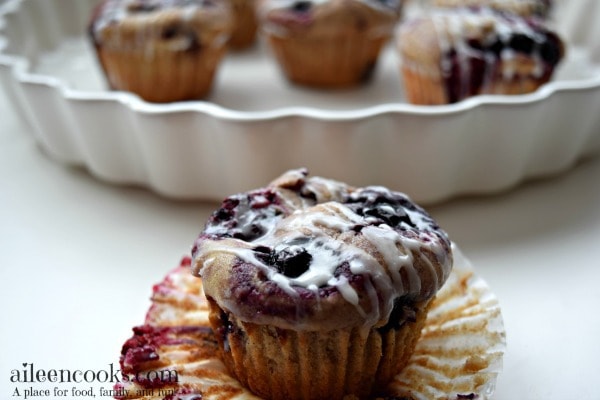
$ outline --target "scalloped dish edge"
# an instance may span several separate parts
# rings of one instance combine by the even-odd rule
[[[9,0],[0,6],[0,79],[17,108],[34,129],[36,138],[54,158],[67,163],[85,165],[97,178],[119,184],[140,184],[168,197],[220,200],[235,187],[251,187],[276,175],[281,170],[299,166],[290,160],[275,162],[268,168],[259,163],[260,173],[247,177],[235,177],[225,184],[213,184],[215,178],[228,179],[211,171],[205,178],[187,177],[168,183],[164,179],[172,179],[178,173],[186,173],[187,164],[168,171],[152,171],[152,157],[145,154],[131,157],[140,159],[142,164],[122,173],[113,166],[102,165],[112,161],[89,147],[87,133],[62,133],[60,129],[74,131],[81,127],[81,123],[71,126],[73,118],[66,118],[55,126],[46,126],[47,116],[40,115],[37,96],[53,99],[57,108],[70,106],[55,112],[69,115],[99,102],[132,114],[143,121],[132,123],[136,127],[148,125],[142,120],[163,117],[172,123],[173,130],[198,128],[197,119],[211,118],[222,132],[230,129],[255,132],[257,127],[263,132],[283,120],[300,120],[303,124],[295,134],[307,136],[306,129],[316,124],[317,130],[333,130],[325,135],[338,137],[343,126],[348,128],[351,139],[365,135],[365,125],[372,123],[384,129],[373,133],[383,152],[391,145],[418,143],[445,135],[469,136],[464,130],[485,129],[489,131],[499,130],[494,113],[501,114],[510,109],[519,123],[525,121],[515,107],[539,109],[549,103],[571,102],[572,93],[586,97],[579,102],[594,110],[588,99],[600,98],[600,75],[585,79],[552,81],[530,94],[512,96],[486,95],[473,97],[454,104],[439,106],[420,106],[403,103],[382,104],[355,110],[326,110],[302,106],[280,108],[267,111],[238,111],[205,101],[182,102],[167,104],[154,104],[143,101],[136,95],[123,92],[88,92],[71,88],[59,79],[29,72],[29,62],[24,57],[4,54],[9,41],[2,34],[6,26],[5,16],[18,11],[23,0]],[[573,118],[581,132],[573,140],[574,144],[555,143],[542,145],[554,148],[554,154],[538,154],[542,150],[530,149],[534,156],[518,161],[521,170],[494,180],[493,175],[485,180],[464,169],[462,157],[470,157],[470,153],[439,156],[440,149],[428,150],[406,161],[409,165],[413,160],[433,155],[441,158],[439,165],[426,170],[417,180],[410,177],[371,170],[386,164],[382,161],[369,165],[374,153],[358,154],[369,171],[344,172],[317,159],[321,154],[299,157],[301,163],[316,173],[361,185],[372,182],[405,191],[418,202],[434,203],[462,194],[495,192],[509,188],[530,177],[538,177],[566,170],[578,160],[600,151],[600,117],[591,112],[585,120]],[[542,133],[536,131],[524,139],[526,146],[539,147],[534,142],[544,142],[539,137]],[[432,186],[450,176],[457,179],[456,184],[444,183],[438,188]],[[505,159],[494,165],[487,163],[468,167],[472,169],[503,165]],[[442,170],[458,163],[458,169],[451,174]],[[556,129],[557,120],[546,124],[546,131]],[[262,142],[268,143],[274,133],[266,131]],[[134,134],[138,148],[148,147]],[[353,153],[340,156],[346,161],[355,157]],[[567,147],[563,155],[556,157],[557,149]],[[94,118],[102,118],[101,111],[87,110],[95,113]],[[450,120],[448,127],[440,126],[440,120]],[[324,138],[324,145],[340,142]],[[505,153],[506,158],[514,161],[515,154]],[[462,118],[470,118],[461,125],[455,121]],[[433,182],[428,188],[423,185],[422,180]],[[208,162],[204,161],[195,167],[205,168]],[[198,114],[190,123],[189,113]],[[126,131],[125,127],[115,126],[116,130]],[[385,139],[396,134],[402,138]],[[491,142],[507,139],[492,138]],[[252,172],[254,163],[246,169]],[[491,143],[488,151],[497,146]],[[544,130],[544,124],[540,124],[539,130]],[[415,139],[416,132],[423,137]],[[463,144],[472,144],[472,138]],[[475,159],[485,158],[475,154]],[[119,163],[131,165],[132,161]]]

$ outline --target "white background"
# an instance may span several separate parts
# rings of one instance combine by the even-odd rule
[[[10,383],[11,369],[23,369],[22,363],[34,363],[36,368],[93,370],[108,369],[111,362],[117,367],[121,344],[130,336],[132,326],[142,324],[153,284],[157,282],[188,253],[209,212],[216,205],[166,200],[141,188],[111,186],[97,180],[81,169],[63,166],[51,160],[35,143],[30,130],[19,121],[4,97],[0,95],[0,398],[10,398],[16,386],[21,390],[32,385]],[[503,373],[499,376],[495,400],[600,399],[598,385],[600,353],[600,184],[600,157],[581,162],[566,173],[551,178],[529,182],[508,192],[482,197],[463,198],[427,208],[472,261],[479,275],[487,281],[500,300],[506,327],[508,344]],[[55,384],[44,384],[33,388],[54,388]],[[62,384],[61,389],[70,389],[72,385]]]

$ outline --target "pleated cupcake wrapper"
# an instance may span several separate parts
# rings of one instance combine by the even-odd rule
[[[305,399],[342,399],[346,393],[351,393],[363,399],[375,390],[381,390],[403,364],[407,363],[419,338],[419,334],[426,321],[428,305],[423,305],[422,309],[416,311],[414,320],[407,322],[397,329],[381,330],[356,327],[323,332],[317,331],[297,331],[239,321],[229,313],[225,324],[221,316],[228,314],[210,299],[210,318],[212,327],[221,326],[217,331],[228,330],[228,334],[221,337],[224,342],[219,347],[229,349],[222,353],[223,360],[240,382],[254,393],[270,399],[300,400]]]
[[[471,80],[470,69],[465,60],[461,75],[457,77],[459,84],[458,96],[457,101],[477,94],[514,95],[531,93],[547,82],[550,76],[535,76],[533,67],[529,63],[525,65],[525,61],[508,60],[503,62],[498,66],[487,63],[482,84],[475,94],[470,93]],[[399,66],[399,71],[403,81],[406,100],[412,103],[435,105],[446,104],[450,101],[442,71],[437,65],[424,65],[403,56]],[[523,71],[523,75],[512,76],[508,71]]]
[[[244,49],[255,43],[258,31],[258,22],[255,13],[255,0],[233,0],[231,3],[233,7],[235,20],[234,29],[228,43],[233,49]]]
[[[218,66],[225,54],[226,48],[222,45],[220,46],[202,48],[196,56],[182,56],[177,53],[158,52],[153,54],[147,54],[143,52],[128,52],[109,48],[105,49],[99,48],[99,57],[111,89],[130,91],[151,102],[167,102],[202,98],[211,92]]]
[[[399,67],[400,73],[403,79],[405,96],[408,101],[415,104],[431,104],[436,105],[448,103],[448,98],[442,77],[438,68],[429,68],[408,60],[403,59]]]
[[[317,87],[347,87],[356,85],[369,80],[374,72],[381,50],[391,35],[383,35],[371,37],[354,35],[350,35],[345,38],[332,38],[304,39],[283,37],[276,35],[267,35],[270,47],[282,70],[291,81],[299,84]]]
[[[203,400],[228,400],[259,399],[232,377],[218,356],[217,341],[210,330],[208,320],[208,304],[204,296],[201,280],[191,275],[187,257],[158,284],[154,286],[151,305],[143,326],[134,328],[134,335],[125,345],[126,350],[121,360],[121,369],[129,378],[116,385],[116,389],[131,399],[158,400],[170,395],[175,398],[194,400],[194,394],[201,395]],[[407,366],[394,378],[389,387],[390,396],[418,400],[446,399],[450,400],[467,398],[482,400],[489,399],[495,388],[496,379],[502,368],[502,360],[505,349],[505,330],[498,301],[484,280],[476,275],[470,263],[462,254],[457,246],[453,245],[455,260],[454,268],[448,280],[437,296],[430,310],[421,337]],[[159,381],[157,377],[173,376],[176,370],[177,382],[166,380]],[[138,377],[152,377],[153,381],[145,380]],[[140,359],[139,354],[148,356]]]

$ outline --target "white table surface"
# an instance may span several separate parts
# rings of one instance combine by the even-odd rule
[[[19,121],[0,92],[0,305],[0,398],[13,398],[15,388],[52,389],[58,384],[11,383],[12,370],[24,370],[23,363],[33,363],[36,369],[107,370],[112,362],[116,369],[121,345],[130,336],[132,327],[142,323],[153,285],[186,254],[214,204],[171,201],[139,188],[113,186],[98,181],[82,169],[63,166],[51,160],[35,143],[28,127]],[[479,275],[487,281],[500,300],[507,333],[508,346],[494,399],[500,400],[600,399],[600,390],[597,383],[600,357],[600,198],[600,156],[580,163],[569,171],[551,178],[529,182],[510,191],[495,195],[457,199],[428,209],[472,261]],[[76,385],[80,390],[92,386],[111,386],[94,383]],[[61,384],[58,388],[71,390],[73,385]]]

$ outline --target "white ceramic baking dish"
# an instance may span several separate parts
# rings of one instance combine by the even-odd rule
[[[600,152],[600,22],[600,3],[596,0],[572,0],[559,2],[553,20],[568,44],[568,56],[552,81],[533,94],[514,96],[481,96],[448,106],[416,106],[405,103],[395,55],[391,47],[385,50],[372,82],[359,89],[329,92],[304,89],[287,84],[262,41],[249,51],[229,54],[220,70],[211,96],[208,100],[152,105],[129,93],[108,91],[86,37],[86,25],[95,0],[6,0],[0,4],[0,81],[18,113],[29,123],[39,143],[53,159],[65,164],[85,166],[93,176],[112,183],[142,185],[171,198],[219,200],[233,192],[261,186],[286,169],[307,166],[313,175],[321,175],[358,185],[379,184],[408,193],[413,199],[426,205],[464,194],[490,193],[509,188],[529,178],[553,174],[573,166],[578,160]]]

